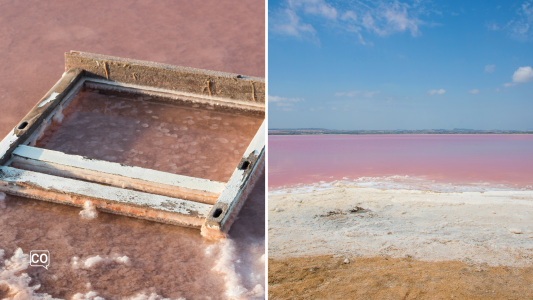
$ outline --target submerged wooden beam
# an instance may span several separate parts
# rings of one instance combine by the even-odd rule
[[[264,155],[265,149],[265,142],[266,126],[264,121],[252,140],[238,166],[235,170],[221,195],[213,206],[201,230],[202,236],[213,238],[225,238],[236,217],[256,183],[261,176],[264,170],[265,159]]]
[[[61,152],[21,145],[13,151],[12,166],[23,169],[52,175],[101,183],[122,188],[128,188],[149,193],[190,200],[210,204],[214,204],[225,187],[225,183],[216,181],[179,175],[148,169],[88,158],[82,156],[66,154]]]
[[[42,200],[82,207],[86,201],[91,201],[96,208],[102,211],[161,222],[191,227],[201,227],[212,205],[194,202],[181,199],[151,194],[65,178],[2,166],[0,170],[0,191],[10,194]]]

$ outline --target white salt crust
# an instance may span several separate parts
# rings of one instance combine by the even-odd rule
[[[131,265],[130,259],[126,256],[121,256],[117,254],[114,254],[110,256],[103,256],[97,255],[88,257],[84,259],[81,259],[77,257],[72,257],[72,267],[75,269],[88,269],[102,265],[106,265],[112,263],[117,263],[127,265]]]
[[[97,218],[98,214],[98,213],[95,207],[91,201],[87,201],[84,203],[84,207],[83,210],[78,214],[80,215],[82,219],[91,220]]]
[[[265,258],[263,254],[259,259],[248,264],[242,261],[238,253],[236,244],[232,239],[228,238],[206,248],[205,252],[207,256],[217,255],[218,259],[212,271],[224,277],[226,290],[225,295],[227,299],[263,299],[265,295],[265,288],[262,286],[265,280],[264,271]],[[247,290],[244,281],[246,279],[248,280],[248,286],[254,286]],[[243,273],[248,278],[243,278]],[[259,272],[254,272],[254,270],[259,270]]]
[[[337,182],[332,185],[280,190],[269,193],[269,256],[275,258],[312,255],[335,255],[347,257],[370,256],[412,257],[416,259],[428,261],[443,261],[456,260],[473,263],[522,267],[533,265],[533,191],[505,190],[501,191],[491,190],[484,192],[436,192],[428,190],[384,189],[347,185]],[[357,207],[365,209],[354,213],[350,211]]]
[[[8,291],[7,299],[18,300],[62,300],[64,299],[54,298],[50,295],[45,293],[37,293],[36,290],[40,289],[40,284],[31,284],[32,280],[25,271],[29,268],[29,255],[23,253],[22,248],[17,248],[10,259],[4,260],[4,250],[0,248],[0,289]],[[90,257],[83,262],[84,267],[90,268],[98,264],[113,261],[120,263],[129,264],[129,259],[125,256],[120,256],[117,255],[103,258],[99,256]],[[149,294],[143,293],[139,293],[123,299],[128,300],[185,300],[185,298],[179,298],[175,299],[169,298],[165,298],[153,292]],[[71,300],[105,300],[105,298],[98,296],[98,292],[94,291],[83,292],[79,292],[73,295]],[[90,288],[90,283],[88,283],[86,288]]]

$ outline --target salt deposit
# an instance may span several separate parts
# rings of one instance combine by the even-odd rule
[[[72,300],[105,300],[104,298],[100,297],[99,297],[97,293],[93,291],[90,291],[85,294],[79,293],[75,294],[72,298]]]
[[[99,265],[103,265],[113,263],[113,262],[123,264],[128,266],[131,264],[130,259],[126,256],[121,256],[117,254],[114,254],[110,256],[103,256],[103,257],[99,255],[91,256],[85,259],[81,259],[78,257],[72,257],[72,267],[75,269],[83,268],[84,269],[89,269]]]
[[[230,239],[220,241],[218,244],[209,247],[205,250],[207,255],[213,255],[213,252],[218,252],[216,255],[218,259],[215,266],[212,271],[223,276],[225,281],[225,294],[228,299],[261,299],[264,295],[264,255],[257,261],[247,262],[243,261],[236,255],[238,250],[234,241]],[[248,276],[248,285],[253,287],[250,289],[245,287],[243,272]]]
[[[445,260],[456,260],[493,265],[524,266],[533,264],[533,197],[533,191],[519,190],[475,192],[437,192],[429,190],[381,189],[354,185],[332,184],[319,188],[326,183],[316,186],[295,189],[270,192],[269,202],[269,253],[271,257],[330,254],[346,256],[374,256],[378,255],[401,257],[408,255],[417,259],[430,261]]]
[[[155,294],[157,293],[152,293],[148,295],[142,293],[126,299],[124,300],[174,300],[170,298],[164,298],[159,295]],[[177,300],[185,300],[185,298],[177,298],[179,299],[174,299]]]
[[[84,207],[83,210],[78,214],[84,219],[89,220],[97,218],[98,214],[98,213],[95,207],[91,201],[87,201],[84,203]]]
[[[7,195],[5,199],[5,207],[0,215],[0,250],[6,259],[4,264],[0,261],[0,299],[7,287],[11,287],[10,293],[22,294],[17,299],[71,299],[75,298],[96,300],[98,296],[108,300],[113,299],[226,299],[230,296],[237,295],[244,299],[262,299],[264,295],[265,269],[264,180],[260,180],[231,229],[228,240],[219,242],[207,240],[201,237],[198,230],[140,220],[101,212],[98,217],[90,222],[79,222],[79,208]],[[48,250],[51,256],[49,269],[28,266],[28,252],[38,249]]]
[[[0,248],[0,264],[3,262],[3,266],[0,265],[0,295],[2,299],[7,298],[15,300],[52,300],[56,299],[45,293],[37,293],[36,291],[41,287],[40,284],[32,284],[32,279],[25,271],[27,270],[29,263],[29,254],[24,254],[21,248],[17,248],[9,259],[5,260],[4,255],[5,251]]]

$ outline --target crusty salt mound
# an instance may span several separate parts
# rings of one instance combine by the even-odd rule
[[[170,298],[164,298],[160,296],[155,293],[151,293],[150,295],[147,295],[143,293],[139,294],[138,294],[130,298],[125,299],[128,300],[175,300]],[[178,299],[174,299],[176,300],[185,300],[185,298],[178,298]]]
[[[85,294],[79,293],[75,294],[72,298],[72,300],[105,300],[104,298],[97,296],[99,294],[95,293],[97,292],[91,291]]]
[[[79,213],[82,218],[87,220],[91,220],[97,218],[98,214],[98,213],[95,207],[91,201],[86,201],[84,205],[84,209]]]
[[[23,271],[27,270],[29,263],[29,254],[24,254],[20,247],[14,253],[10,259],[4,261],[4,250],[0,248],[0,265],[3,261],[3,267],[0,267],[0,295],[3,299],[22,300],[59,300],[45,293],[36,293],[35,291],[39,289],[41,285],[39,284],[34,284],[30,286],[32,279]]]
[[[83,260],[75,256],[72,260],[72,267],[75,269],[89,269],[101,265],[105,265],[113,263],[118,263],[126,265],[131,265],[130,259],[126,256],[121,256],[117,254],[114,254],[110,256],[103,256],[98,255],[89,257]]]
[[[264,277],[253,272],[254,265],[248,265],[239,258],[237,248],[235,242],[229,238],[221,241],[217,244],[209,246],[206,250],[206,255],[210,256],[216,252],[218,256],[218,259],[215,266],[212,270],[216,273],[224,276],[225,285],[226,289],[225,294],[228,299],[262,299],[264,296],[264,289],[261,283],[264,282]],[[245,273],[249,280],[253,281],[255,285],[251,290],[245,289],[243,277],[240,273]],[[262,264],[264,267],[264,255],[256,262],[252,262],[252,264]]]

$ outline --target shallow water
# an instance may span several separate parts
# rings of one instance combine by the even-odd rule
[[[138,2],[119,0],[113,2],[98,0],[89,2],[78,0],[68,1],[60,0],[51,2],[33,1],[21,2],[1,1],[2,13],[0,20],[0,71],[0,103],[2,107],[0,118],[0,134],[3,138],[59,79],[64,71],[64,53],[73,50],[151,61],[189,67],[263,77],[265,73],[265,1],[247,0],[219,1],[215,0],[195,1],[175,1],[164,3],[154,0]]]
[[[154,294],[173,299],[225,299],[232,296],[250,299],[261,298],[264,292],[264,256],[265,250],[264,235],[264,181],[260,180],[229,233],[230,239],[214,242],[201,238],[200,231],[104,213],[99,213],[97,219],[85,220],[79,215],[80,209],[72,207],[7,195],[0,205],[0,249],[5,250],[4,261],[10,259],[19,247],[25,255],[32,250],[49,250],[51,256],[49,269],[28,266],[13,274],[0,262],[0,296],[5,296],[9,287],[19,293],[20,299],[31,299],[21,295],[26,292],[35,297],[31,292],[31,288],[42,284],[34,293],[46,293],[56,298],[71,299],[78,293],[86,294],[91,291],[106,299],[120,299],[137,296],[142,299],[141,295]],[[28,284],[20,283],[25,272],[32,279]]]
[[[64,70],[64,52],[75,50],[190,67],[264,77],[265,67],[265,5],[254,0],[226,1],[207,0],[202,2],[178,1],[163,3],[152,0],[140,2],[122,1],[60,1],[51,2],[33,1],[20,2],[2,1],[2,17],[0,21],[0,97],[0,134],[3,138],[60,78]],[[101,213],[95,220],[85,221],[78,215],[79,209],[38,201],[7,196],[5,204],[7,210],[0,209],[0,249],[5,250],[4,261],[10,260],[19,246],[26,255],[30,250],[50,248],[52,259],[50,269],[27,267],[17,272],[16,277],[22,280],[21,274],[28,273],[31,280],[28,285],[43,284],[36,292],[46,292],[56,297],[70,299],[78,292],[86,296],[90,290],[107,299],[116,299],[120,296],[147,299],[152,292],[165,297],[195,299],[223,299],[232,287],[246,297],[256,287],[257,271],[265,266],[260,262],[264,251],[264,186],[256,188],[230,232],[232,242],[223,243],[211,249],[211,256],[204,253],[208,245],[197,231]],[[113,262],[88,269],[73,270],[71,259],[75,256],[81,259],[109,256],[114,253],[130,258],[131,266]],[[212,269],[220,263],[228,268],[216,274]],[[0,296],[4,291],[5,285],[0,284]],[[9,275],[9,271],[3,270],[0,276]],[[222,257],[222,252],[235,254]]]
[[[401,188],[458,191],[496,189],[533,189],[533,135],[329,135],[325,136],[269,136],[269,189],[274,190],[291,187],[315,187],[327,188],[334,181],[339,180],[358,185],[385,188]]]
[[[37,140],[36,147],[59,151],[70,154],[135,166],[188,176],[226,182],[234,171],[248,146],[262,123],[262,119],[241,115],[222,113],[208,110],[183,107],[167,104],[150,102],[151,97],[146,96],[130,95],[126,98],[105,95],[96,90],[86,88],[75,97],[69,106],[64,109],[62,123],[54,122],[45,132],[41,139]]]

